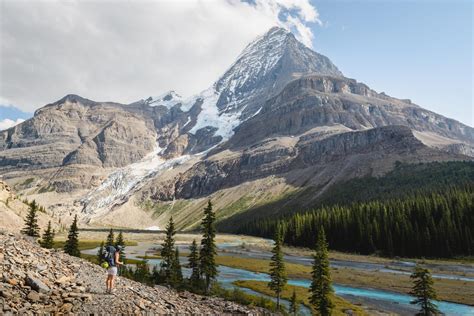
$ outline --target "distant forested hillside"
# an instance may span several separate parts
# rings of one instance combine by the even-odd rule
[[[355,252],[364,254],[377,253],[390,256],[431,257],[447,257],[473,254],[474,248],[474,170],[474,162],[449,162],[412,165],[397,165],[393,171],[381,178],[370,177],[351,180],[333,187],[322,196],[312,210],[294,210],[290,213],[286,208],[278,212],[274,207],[272,216],[259,213],[249,211],[222,222],[219,227],[224,231],[271,237],[277,224],[281,223],[285,229],[285,242],[292,245],[309,247],[313,246],[318,229],[324,227],[331,248],[342,251]]]
[[[368,201],[376,199],[384,199],[412,195],[414,191],[430,192],[443,190],[447,187],[460,185],[470,183],[474,183],[474,161],[458,162],[440,162],[413,164],[405,164],[397,163],[394,170],[382,177],[368,177],[352,179],[344,183],[335,185],[332,187],[318,200],[320,204],[327,204],[325,205],[348,203],[359,201]]]

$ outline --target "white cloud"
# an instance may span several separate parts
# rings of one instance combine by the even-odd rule
[[[296,18],[292,16],[288,16],[286,20],[286,24],[291,28],[296,30],[298,35],[296,36],[298,40],[299,40],[306,45],[306,46],[311,47],[312,40],[313,38],[313,34],[310,28],[303,22],[297,18]]]
[[[16,121],[9,119],[4,119],[0,121],[0,131],[4,130],[17,125],[25,121],[24,119],[17,119]]]
[[[248,42],[275,25],[280,25],[292,30],[297,38],[310,47],[313,35],[307,23],[321,24],[318,13],[308,0],[252,0],[248,3],[235,0],[219,0],[213,1],[191,0],[184,1],[162,0],[109,1],[105,0],[42,0],[36,1],[14,0],[0,0],[0,97],[25,110],[30,111],[70,93],[78,94],[93,100],[104,101],[110,100],[127,103],[172,89],[185,96],[199,92],[206,88],[222,74]]]

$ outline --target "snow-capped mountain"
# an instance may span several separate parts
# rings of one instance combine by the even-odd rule
[[[199,94],[188,99],[184,100],[173,91],[167,92],[158,97],[146,99],[146,103],[153,106],[162,105],[169,108],[177,104],[183,112],[188,112],[198,103],[201,111],[194,120],[194,124],[188,133],[195,135],[201,129],[211,130],[212,135],[220,138],[219,142],[223,142],[229,139],[234,133],[234,129],[244,121],[258,113],[261,109],[265,100],[279,92],[289,82],[306,74],[313,73],[338,77],[342,77],[342,73],[337,68],[328,58],[311,50],[296,40],[292,33],[282,28],[274,27],[251,43],[246,47],[227,71],[210,87]],[[192,120],[192,114],[188,119]],[[186,125],[190,127],[189,121]],[[212,143],[213,147],[217,143]]]
[[[202,92],[186,99],[171,91],[126,105],[108,102],[96,102],[74,95],[69,95],[36,111],[34,118],[0,133],[0,176],[11,182],[26,195],[33,195],[57,215],[78,211],[91,224],[105,221],[110,225],[137,227],[163,226],[171,213],[182,228],[192,226],[205,198],[219,197],[223,209],[234,203],[244,210],[243,201],[265,203],[282,194],[301,189],[310,190],[316,195],[330,185],[354,177],[388,172],[397,161],[409,162],[464,160],[474,156],[474,129],[460,123],[424,109],[406,99],[397,99],[375,91],[353,79],[346,78],[328,58],[313,51],[296,40],[290,32],[281,28],[273,28],[247,46],[224,74]]]
[[[259,109],[258,104],[251,104],[256,100],[261,99],[263,95],[267,96],[278,93],[288,82],[309,73],[316,73],[321,75],[342,76],[342,74],[332,62],[326,57],[314,52],[296,40],[293,34],[282,28],[275,27],[248,45],[239,56],[236,61],[214,85],[215,90],[219,93],[217,104],[220,112],[231,112],[238,111],[242,112],[244,118],[253,115]]]

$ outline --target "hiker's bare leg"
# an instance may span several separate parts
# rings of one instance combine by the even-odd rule
[[[114,285],[115,281],[115,276],[112,275],[111,278],[111,282],[110,289],[112,290],[113,289],[115,284]]]
[[[106,284],[107,288],[107,291],[110,291],[112,289],[113,283],[113,277],[112,275],[108,275],[107,278]]]

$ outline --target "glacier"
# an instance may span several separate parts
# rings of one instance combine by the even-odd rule
[[[190,159],[192,155],[185,155],[167,160],[158,155],[164,150],[158,146],[155,150],[144,157],[142,160],[119,169],[110,174],[99,186],[88,193],[78,201],[83,205],[82,212],[86,214],[86,218],[90,219],[101,215],[107,212],[114,206],[126,201],[131,193],[140,188],[145,184],[145,180],[155,176],[162,172],[184,163]]]

